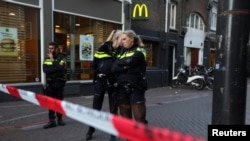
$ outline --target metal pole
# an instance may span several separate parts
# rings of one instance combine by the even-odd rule
[[[215,79],[213,94],[212,117],[212,124],[234,125],[235,124],[245,124],[246,107],[247,73],[247,47],[248,39],[250,28],[250,4],[249,0],[219,0],[218,3],[217,28],[217,37],[218,35],[216,54]]]
[[[124,0],[122,0],[122,7],[121,11],[122,23],[122,31],[126,30],[125,29],[125,17],[124,4],[125,3]]]

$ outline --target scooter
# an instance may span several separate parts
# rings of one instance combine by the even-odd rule
[[[185,65],[181,67],[178,72],[176,76],[174,77],[173,77],[171,85],[174,89],[175,88],[182,85],[188,85],[192,88],[199,90],[203,90],[206,85],[204,76],[200,75],[189,75],[189,67]]]
[[[205,66],[201,65],[196,65],[198,66],[195,66],[194,70],[194,74],[199,75],[200,75],[204,76],[205,80],[206,87],[210,90],[213,90],[214,76],[214,67],[209,67],[208,70]]]
[[[207,88],[211,90],[213,90],[214,80],[214,67],[209,67],[206,71],[205,79]]]

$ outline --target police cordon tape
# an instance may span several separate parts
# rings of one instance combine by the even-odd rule
[[[206,141],[202,138],[198,138],[188,134],[184,134],[176,131],[172,131],[166,128],[152,127],[137,122],[117,115],[113,115],[110,113],[96,110],[89,108],[76,104],[62,100],[58,100],[41,94],[37,94],[33,92],[15,88],[11,86],[0,84],[0,91],[32,103],[42,107],[56,111],[82,123],[92,126],[107,133],[114,135],[121,138],[126,139],[133,141]]]

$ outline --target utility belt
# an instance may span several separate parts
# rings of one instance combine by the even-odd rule
[[[105,74],[100,73],[96,75],[97,78],[101,80],[99,81],[107,81],[107,83],[108,87],[112,87],[116,85],[114,85],[115,80],[111,78],[110,79],[110,75],[107,75]]]
[[[148,89],[147,85],[147,81],[143,79],[142,79],[138,81],[123,80],[125,81],[118,81],[118,82],[114,84],[114,86],[119,88],[120,87],[126,88],[125,89],[127,93],[131,93],[134,89],[142,90],[146,90]]]
[[[127,75],[122,75],[118,77],[118,81],[117,85],[124,85],[129,84],[133,87],[141,90],[147,90],[148,88],[147,79],[145,75],[141,75],[141,74],[134,75],[126,74]]]
[[[124,82],[119,82],[115,83],[116,90],[117,88],[119,89],[122,88],[120,89],[124,89],[127,94],[132,94],[133,93],[135,89],[140,90],[144,90],[143,87],[131,81],[122,81]]]

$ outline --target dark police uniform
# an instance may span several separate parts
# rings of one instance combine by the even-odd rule
[[[117,107],[115,106],[114,95],[114,87],[115,79],[113,75],[111,74],[111,70],[112,64],[114,60],[115,51],[112,46],[112,41],[108,41],[106,42],[100,46],[94,55],[93,69],[94,73],[94,81],[93,79],[94,85],[94,94],[93,105],[93,109],[100,110],[101,110],[104,98],[104,96],[106,92],[107,91],[109,99],[109,104],[110,112],[116,114],[117,112]],[[96,131],[93,127],[89,127],[89,129],[86,138],[88,140],[92,138],[92,134]]]
[[[109,42],[105,42],[102,46],[99,47],[97,51],[94,55],[94,62],[93,66],[94,74],[94,95],[93,108],[99,110],[101,110],[103,102],[105,92],[107,91],[109,96],[110,111],[113,113],[114,112],[114,107],[112,107],[113,103],[113,93],[114,89],[113,85],[115,80],[114,79],[113,75],[111,75],[111,70],[112,64],[114,60],[113,55],[114,57],[114,50],[112,46],[112,42],[108,41]]]
[[[55,53],[54,60],[49,59],[51,58],[46,58],[44,61],[43,66],[43,70],[46,75],[46,95],[56,99],[63,100],[63,93],[66,80],[65,77],[65,69],[66,57],[64,54],[60,53],[56,54]],[[56,117],[57,117],[57,121],[59,125],[62,124],[62,125],[64,124],[62,121],[62,114],[56,112],[52,110],[49,110],[49,114],[48,114],[50,122],[54,124],[55,122]],[[44,128],[46,128],[45,126]]]
[[[145,92],[147,88],[147,82],[145,77],[146,65],[146,51],[142,48],[137,45],[133,45],[130,49],[125,49],[124,47],[124,52],[117,56],[117,57],[112,67],[112,72],[116,72],[116,77],[118,85],[116,89],[116,99],[120,109],[120,114],[125,117],[132,118],[132,113],[131,109],[131,105],[134,112],[134,118],[138,121],[145,123],[147,123],[146,119],[145,118],[146,111],[145,106]]]
[[[145,81],[146,61],[146,53],[144,49],[135,45],[129,49],[125,49],[125,52],[119,55],[118,55],[117,59],[114,63],[112,71],[116,72],[118,87],[119,85],[117,92],[118,103],[130,103],[145,102],[145,98],[144,95],[146,88],[147,90],[147,85]]]

